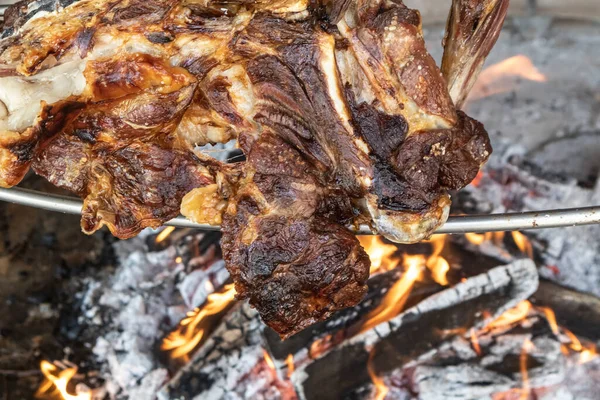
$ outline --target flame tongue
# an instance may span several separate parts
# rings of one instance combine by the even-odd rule
[[[408,267],[401,277],[389,290],[379,306],[370,312],[367,316],[361,327],[360,332],[363,332],[398,315],[403,308],[409,295],[414,283],[419,277],[424,259],[420,256],[406,256],[405,263]]]
[[[186,361],[189,353],[194,350],[204,337],[207,328],[206,323],[206,317],[217,314],[225,309],[235,298],[235,289],[234,284],[229,284],[225,286],[221,292],[216,292],[209,295],[206,302],[203,307],[190,312],[187,317],[180,322],[178,329],[174,331],[162,341],[161,349],[167,351],[171,351],[170,358]]]
[[[367,364],[367,369],[370,377],[375,387],[375,393],[374,400],[384,400],[389,390],[382,378],[378,376],[374,368],[374,361],[375,349],[373,348],[369,354],[369,358]]]
[[[399,257],[394,255],[399,249],[394,245],[385,243],[381,237],[373,235],[374,236],[358,236],[358,240],[369,256],[371,263],[370,274],[388,271],[396,267],[399,261]]]
[[[39,399],[54,398],[60,397],[65,400],[91,400],[92,397],[91,392],[78,393],[74,395],[69,393],[67,389],[69,382],[76,375],[78,368],[75,366],[61,370],[55,365],[47,361],[41,361],[40,368],[44,375],[45,379],[39,387],[34,396]],[[54,390],[50,390],[54,387]]]
[[[542,83],[547,81],[547,77],[539,71],[530,58],[524,55],[516,55],[491,66],[485,69],[480,75],[469,95],[467,102],[481,99],[489,96],[513,91],[517,89],[519,84],[519,80],[525,80]]]

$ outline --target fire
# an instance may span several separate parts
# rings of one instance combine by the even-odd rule
[[[542,311],[544,313],[553,333],[558,336],[559,334],[559,328],[557,323],[555,314],[553,310],[547,307],[538,307],[538,309]]]
[[[531,391],[529,381],[527,363],[528,355],[533,347],[533,343],[527,338],[523,343],[521,352],[519,360],[520,360],[520,369],[522,380],[522,388],[521,393],[520,400],[527,400]]]
[[[275,370],[275,366],[273,361],[269,354],[266,350],[263,349],[263,355],[266,363],[269,368],[274,371]]]
[[[288,354],[288,355],[285,361],[287,366],[287,377],[290,379],[295,369],[294,359],[292,354]]]
[[[78,369],[75,365],[61,370],[55,365],[47,361],[43,360],[40,365],[40,368],[45,378],[34,395],[37,399],[51,398],[55,398],[59,397],[65,400],[91,400],[92,396],[91,392],[78,393],[74,395],[68,392],[67,387],[70,381],[75,375]]]
[[[427,259],[426,266],[430,269],[433,280],[443,286],[447,286],[449,283],[447,278],[447,274],[450,269],[449,263],[442,257],[440,255],[446,243],[446,235],[436,235],[427,242],[431,243],[433,248],[431,256]]]
[[[383,272],[388,271],[394,268],[398,265],[399,257],[394,255],[398,250],[395,245],[385,243],[381,237],[373,235],[374,236],[358,236],[358,240],[369,256],[371,263],[370,273],[373,274],[379,272]]]
[[[491,66],[483,70],[475,84],[468,99],[470,101],[476,100],[497,94],[509,92],[517,89],[520,80],[522,79],[537,82],[547,82],[547,77],[541,73],[529,58],[524,55],[516,55]]]
[[[579,362],[582,364],[586,363],[590,361],[595,358],[598,354],[597,349],[592,344],[591,347],[582,351],[580,354],[580,357]]]
[[[478,246],[486,242],[492,242],[496,245],[500,245],[504,238],[506,232],[487,232],[483,234],[471,233],[465,233],[464,235],[467,240],[471,243]]]
[[[371,379],[375,387],[375,397],[374,395],[375,400],[384,400],[386,396],[389,391],[388,387],[385,385],[384,380],[377,375],[374,369],[373,362],[375,352],[373,348],[370,353],[367,365],[367,369]]]
[[[529,258],[533,259],[533,249],[531,244],[529,240],[521,233],[517,231],[514,231],[510,233],[512,233],[512,237],[515,243],[522,253],[526,254]]]
[[[478,187],[481,183],[483,176],[484,175],[483,170],[479,170],[479,171],[476,176],[471,183],[472,186]]]
[[[488,232],[484,234],[470,233],[464,233],[465,238],[471,243],[478,246],[486,242],[492,241],[495,245],[500,246],[502,243],[506,232]],[[511,234],[514,242],[521,252],[525,254],[530,258],[533,259],[533,248],[531,243],[525,235],[517,231],[512,231]]]
[[[574,351],[579,353],[579,363],[583,364],[590,361],[598,355],[595,345],[591,344],[584,346],[581,342],[577,336],[567,329],[563,328],[562,330],[565,335],[569,338],[570,342],[568,345],[569,348]]]
[[[154,242],[159,243],[163,241],[169,237],[173,232],[175,229],[175,227],[171,226],[167,226],[169,227],[165,227],[156,237]]]
[[[475,330],[475,329],[472,328],[470,331],[470,337],[472,346],[474,350],[478,356],[481,356],[482,352],[479,343]]]
[[[204,336],[207,326],[203,326],[203,321],[207,317],[218,313],[222,311],[234,300],[235,294],[235,288],[233,284],[229,284],[224,287],[222,291],[210,294],[204,306],[200,308],[188,313],[186,318],[180,321],[179,327],[165,338],[161,345],[161,349],[167,351],[171,351],[170,357],[173,359],[187,360],[188,355],[201,341]]]
[[[404,259],[404,265],[406,269],[401,278],[395,282],[386,294],[380,305],[369,313],[366,318],[361,327],[360,332],[363,332],[398,315],[402,310],[415,281],[420,277],[422,267],[425,263],[424,256],[420,255],[407,255]]]
[[[509,326],[524,319],[528,314],[531,309],[532,305],[529,301],[526,300],[521,302],[515,307],[506,311],[495,320],[488,324],[487,327],[491,329],[504,327]]]

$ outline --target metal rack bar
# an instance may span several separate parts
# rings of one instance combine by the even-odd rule
[[[451,216],[446,223],[435,233],[454,234],[472,232],[484,232],[505,231],[539,229],[600,224],[600,205],[591,207],[502,214],[457,216]],[[81,213],[82,202],[78,199],[21,188],[14,188],[8,189],[0,188],[0,200],[17,204],[53,211],[76,215]],[[220,226],[214,226],[194,223],[182,217],[178,217],[164,224],[170,226],[192,228],[203,230],[219,230]],[[373,234],[367,226],[361,226],[357,233],[364,234]]]

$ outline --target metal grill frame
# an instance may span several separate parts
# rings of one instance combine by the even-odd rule
[[[450,216],[447,222],[434,233],[439,234],[458,234],[471,232],[475,233],[538,229],[579,226],[596,224],[600,224],[600,206],[593,206],[589,207],[499,214]],[[46,210],[78,215],[81,215],[82,201],[76,198],[44,193],[38,191],[14,187],[10,189],[0,188],[0,200],[17,204],[34,207]],[[164,223],[165,225],[186,228],[215,231],[220,230],[220,226],[194,223],[181,216]],[[375,234],[368,226],[363,225],[356,229],[352,229],[358,234],[368,235]]]

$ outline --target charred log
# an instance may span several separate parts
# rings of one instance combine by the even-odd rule
[[[534,292],[538,282],[538,275],[534,264],[528,260],[519,260],[509,265],[493,269],[428,298],[417,305],[387,322],[379,325],[346,341],[314,362],[294,372],[292,379],[301,398],[319,399],[340,398],[362,383],[370,381],[367,365],[370,351],[376,352],[373,359],[377,374],[388,373],[428,352],[432,349],[473,327],[481,327],[489,320],[483,317],[484,311],[491,312],[492,317],[500,315],[504,311],[530,296]]]
[[[600,299],[590,294],[576,291],[545,280],[541,280],[538,289],[533,296],[532,300],[535,304],[551,308],[556,315],[557,322],[561,325],[566,327],[574,333],[595,341],[600,340]]]

